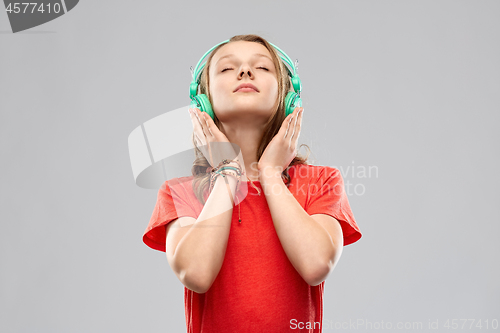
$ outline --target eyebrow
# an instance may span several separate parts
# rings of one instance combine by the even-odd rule
[[[261,57],[265,57],[272,61],[274,61],[268,56],[263,54],[257,53],[256,53],[251,57],[257,57],[255,56]],[[229,54],[224,56],[220,58],[219,58],[215,65],[217,65],[218,62],[223,59],[226,58],[234,57],[234,54]]]

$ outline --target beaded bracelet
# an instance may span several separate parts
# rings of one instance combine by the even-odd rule
[[[241,164],[236,160],[229,161],[225,159],[216,167],[212,168],[208,167],[206,172],[211,172],[210,181],[210,185],[209,194],[215,185],[216,178],[221,175],[225,178],[226,175],[234,176],[237,180],[237,184],[235,193],[237,193],[240,186],[241,175],[243,175],[249,180],[251,184],[257,191],[259,196],[261,192],[260,189],[256,187],[252,181],[247,177],[245,172],[242,172]],[[230,163],[237,163],[238,167],[229,166]],[[226,179],[226,183],[229,187],[229,185]]]
[[[226,183],[229,193],[231,193],[230,187],[228,181],[227,183],[226,175],[231,175],[237,179],[237,184],[235,194],[235,196],[238,192],[240,183],[241,171],[241,167],[237,161],[234,161],[238,164],[238,168],[233,167],[224,165],[231,163],[231,162],[225,159],[215,168],[213,168],[210,177],[210,185],[209,194],[212,191],[218,176],[222,175]],[[234,202],[232,194],[230,194],[232,206],[236,206]],[[240,220],[241,223],[241,217]]]
[[[211,192],[215,184],[216,178],[221,174],[224,178],[226,174],[227,175],[231,175],[237,179],[237,183],[236,192],[238,191],[240,183],[241,176],[242,174],[241,167],[238,161],[229,161],[225,159],[216,167],[211,169],[210,186],[209,192]],[[232,163],[236,163],[238,166],[238,168],[226,165]]]

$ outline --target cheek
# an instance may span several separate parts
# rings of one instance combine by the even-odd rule
[[[278,96],[278,83],[277,81],[273,81],[271,85],[270,90],[270,91],[274,92],[272,94],[272,96],[275,100]]]
[[[224,93],[225,89],[223,82],[214,80],[210,85],[210,92],[212,99],[214,99],[221,98]]]
[[[210,96],[212,101],[216,101],[218,99],[219,95],[220,88],[218,87],[217,82],[211,82],[210,85]]]

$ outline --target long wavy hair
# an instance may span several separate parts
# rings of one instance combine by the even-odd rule
[[[277,70],[278,92],[278,101],[277,106],[265,127],[257,152],[257,159],[259,160],[268,145],[278,132],[285,118],[285,106],[284,101],[287,94],[292,88],[290,77],[288,75],[287,69],[276,50],[263,38],[257,35],[251,34],[245,35],[237,35],[231,38],[228,43],[239,41],[244,41],[260,43],[268,49],[272,57],[274,65]],[[206,201],[205,196],[208,198],[208,190],[210,183],[210,173],[207,173],[207,168],[211,166],[199,148],[197,147],[194,133],[193,131],[192,140],[195,150],[196,157],[191,170],[193,177],[192,188],[198,200],[204,205]],[[209,77],[210,64],[214,55],[225,43],[215,48],[207,58],[206,64],[201,75],[199,89],[201,94],[206,94],[211,104],[213,105],[209,87],[210,82]],[[289,186],[291,180],[288,171],[290,167],[300,164],[306,164],[310,153],[310,149],[306,144],[301,144],[299,149],[303,146],[307,146],[309,153],[305,156],[297,155],[282,173],[282,177],[287,187]],[[216,114],[213,121],[217,127],[221,129],[220,122]]]

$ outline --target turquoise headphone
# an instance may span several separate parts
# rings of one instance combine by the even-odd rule
[[[190,87],[191,108],[198,108],[200,111],[205,112],[214,120],[214,113],[212,107],[206,94],[198,94],[198,89],[203,69],[205,67],[206,63],[201,64],[204,59],[217,47],[222,44],[229,42],[229,39],[216,45],[206,52],[198,62],[194,70],[192,70],[192,80]],[[285,98],[285,117],[292,113],[296,107],[302,107],[302,101],[300,97],[301,87],[301,82],[296,70],[296,65],[294,66],[293,61],[288,56],[288,55],[272,43],[270,43],[279,53],[282,60],[286,64],[291,68],[291,70],[286,66],[289,77],[290,75],[294,92],[290,91],[287,94]]]

